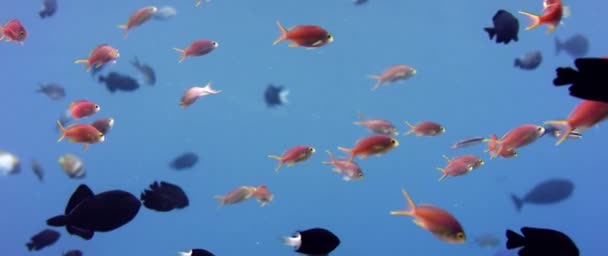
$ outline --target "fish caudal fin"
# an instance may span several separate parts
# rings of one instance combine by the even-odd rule
[[[58,139],[57,142],[59,142],[63,140],[66,136],[66,130],[63,126],[59,120],[57,120],[57,123],[60,130],[62,134]]]
[[[125,30],[125,33],[124,38],[126,39],[128,37],[128,33],[129,29],[128,26],[123,24],[124,25],[119,25],[118,28]]]
[[[173,49],[181,54],[181,56],[178,62],[179,63],[183,62],[184,61],[186,57],[186,53],[185,50],[177,48],[173,48]]]
[[[66,226],[68,221],[67,222],[67,217],[64,215],[59,215],[49,219],[46,221],[47,225],[55,227],[59,227]]]
[[[79,59],[74,61],[75,64],[84,64],[82,63],[86,64],[86,72],[89,72],[91,68],[91,64],[89,63],[88,59]]]
[[[382,77],[377,75],[368,75],[368,77],[373,79],[377,80],[376,85],[375,83],[374,87],[370,90],[373,91],[380,87],[383,83]]]
[[[270,155],[267,157],[272,158],[278,160],[279,160],[279,162],[277,166],[274,171],[277,172],[280,170],[284,163],[283,159],[282,158],[282,157],[274,155]]]
[[[322,162],[325,164],[330,164],[335,161],[335,157],[333,155],[330,150],[326,150],[326,152],[329,156],[330,160],[330,162]]]
[[[220,202],[220,204],[216,207],[219,208],[221,207],[224,206],[224,197],[222,196],[215,196],[212,198],[219,200]]]
[[[4,27],[2,26],[0,26],[0,41],[4,39],[5,36],[4,31]]]
[[[511,194],[511,198],[514,204],[517,211],[520,212],[522,207],[523,207],[524,201],[520,198],[514,194]]]
[[[277,20],[277,25],[281,32],[281,36],[274,41],[272,45],[275,45],[287,39],[288,30]]]
[[[405,121],[406,125],[408,125],[410,129],[410,130],[404,133],[403,134],[403,135],[407,135],[411,134],[415,132],[414,128],[416,127],[407,121]]]
[[[410,209],[409,210],[391,211],[390,214],[393,215],[411,216],[415,216],[415,213],[416,207],[413,201],[405,189],[402,189],[402,193],[403,195],[406,199],[408,203],[408,205]]]
[[[568,137],[569,137],[570,133],[574,131],[574,128],[571,126],[570,125],[567,120],[557,120],[553,121],[548,121],[544,123],[546,124],[550,124],[559,126],[564,127],[564,126],[568,128],[564,129],[560,129],[559,139],[558,140],[555,145],[557,146],[564,142]]]
[[[354,154],[352,149],[345,148],[341,147],[338,147],[338,151],[339,150],[343,152],[351,154],[350,155],[349,159],[347,160],[350,162],[352,162],[354,160],[355,154]]]
[[[488,34],[489,35],[489,39],[492,40],[496,34],[496,30],[493,28],[487,27],[489,28],[484,28],[484,32],[485,30]]]
[[[528,27],[525,28],[526,30],[530,30],[540,25],[541,23],[540,16],[530,13],[523,11],[519,11],[519,13],[529,17],[530,18],[532,22],[531,23]]]
[[[511,249],[518,248],[524,246],[525,246],[526,241],[524,237],[516,233],[511,230],[507,230],[506,233],[507,238],[507,242],[506,245],[507,249]]]
[[[568,67],[569,68],[557,68],[556,71],[556,77],[553,81],[554,86],[560,86],[564,85],[573,84],[577,79],[578,75],[578,71],[572,68]]]
[[[359,115],[361,120],[359,121],[354,122],[355,125],[362,125],[364,124],[366,120],[362,112],[359,112]]]
[[[442,176],[437,180],[440,182],[448,176],[446,172],[445,174],[445,170],[442,168],[435,168],[438,170],[443,173],[442,174]]]

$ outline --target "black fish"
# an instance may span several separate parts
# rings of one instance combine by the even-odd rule
[[[178,252],[178,256],[215,256],[214,254],[204,249],[193,249],[188,252]]]
[[[40,182],[44,182],[43,181],[44,172],[40,164],[37,160],[32,160],[31,164],[32,166],[32,170],[33,172]]]
[[[297,231],[293,236],[289,237],[284,237],[284,244],[290,246],[297,247],[296,252],[308,255],[326,255],[336,249],[340,244],[340,239],[334,234],[330,231],[322,228],[313,228],[303,231]]]
[[[50,229],[46,229],[33,236],[30,241],[26,245],[29,251],[36,251],[40,250],[45,247],[49,246],[53,244],[59,239],[60,235],[60,233],[56,231]]]
[[[170,163],[170,167],[176,170],[181,170],[191,168],[198,162],[198,157],[195,153],[189,152],[188,152],[181,155],[176,158]]]
[[[499,10],[493,17],[493,23],[494,27],[488,27],[483,29],[489,34],[489,39],[492,40],[496,35],[496,42],[501,43],[508,44],[512,40],[516,42],[518,41],[519,22],[517,18],[509,12],[504,10]]]
[[[139,84],[137,80],[127,75],[125,75],[115,72],[110,72],[106,77],[100,75],[98,81],[101,83],[105,83],[108,90],[112,93],[118,90],[127,92],[131,92],[136,90],[139,88]]]
[[[61,255],[63,256],[81,256],[84,254],[79,250],[71,250],[67,252],[65,252]]]
[[[555,55],[557,55],[563,50],[567,52],[571,56],[575,58],[583,57],[583,56],[587,55],[589,48],[589,40],[584,36],[580,34],[576,34],[568,39],[564,42],[562,42],[555,36]]]
[[[59,100],[63,99],[66,95],[65,90],[60,84],[53,83],[45,84],[39,83],[39,87],[36,91],[36,92],[45,94],[47,96],[51,99],[54,100]]]
[[[572,84],[569,88],[569,94],[574,97],[581,99],[597,101],[608,102],[608,59],[600,58],[579,58],[575,60],[575,65],[578,71],[570,67],[560,67],[556,69],[556,77],[553,81],[554,86],[562,86]]]
[[[575,243],[565,234],[556,230],[528,227],[523,227],[521,230],[523,236],[520,235],[511,230],[506,230],[506,238],[507,236],[506,248],[511,249],[523,247],[518,253],[519,256],[579,256],[580,253]]]
[[[574,189],[574,184],[570,180],[564,179],[552,179],[542,182],[537,185],[523,197],[523,199],[511,193],[512,200],[516,208],[519,212],[525,203],[538,204],[553,204],[559,202],[568,198],[572,193]]]
[[[39,16],[43,19],[47,17],[51,17],[52,16],[56,13],[57,9],[57,0],[44,0],[43,3],[42,9],[39,12]]]
[[[183,190],[179,186],[167,182],[161,181],[160,184],[157,182],[151,183],[150,188],[141,193],[140,198],[146,208],[157,211],[164,212],[170,211],[174,209],[183,209],[189,205],[189,201],[187,196]]]
[[[93,236],[95,232],[107,232],[118,228],[128,223],[135,218],[141,206],[140,201],[133,195],[125,191],[119,190],[114,190],[108,191],[95,195],[86,185],[81,184],[72,195],[65,209],[65,215],[58,215],[47,220],[47,225],[58,227],[66,226],[67,232],[72,235],[76,235],[86,240],[90,240]]]
[[[520,68],[524,70],[533,70],[535,69],[541,64],[542,60],[542,54],[541,52],[537,50],[538,51],[533,51],[525,54],[519,58],[516,58],[514,62],[514,66]]]
[[[135,58],[134,61],[131,62],[132,64],[144,78],[145,83],[149,85],[154,85],[156,81],[155,71],[149,66],[145,64],[141,64],[138,60],[139,59]]]
[[[368,2],[368,0],[354,0],[354,4],[357,5],[362,5]]]
[[[265,101],[268,107],[273,107],[277,106],[282,105],[287,102],[287,96],[289,92],[282,86],[275,86],[271,84],[270,84],[265,91],[264,95]]]

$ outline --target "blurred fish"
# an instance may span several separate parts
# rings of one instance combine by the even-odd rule
[[[44,174],[43,168],[37,160],[32,160],[31,164],[33,172],[40,182],[43,182]]]
[[[48,17],[52,17],[56,12],[57,10],[57,0],[43,0],[43,4],[42,8],[39,12],[39,16],[43,19]]]
[[[562,134],[560,133],[562,133],[561,128],[554,124],[546,124],[544,125],[545,129],[545,134],[548,134],[556,138],[560,138]],[[582,134],[579,132],[575,131],[571,131],[569,135],[568,134],[568,139],[578,139],[582,138]]]
[[[518,234],[511,230],[506,230],[506,238],[507,236],[506,249],[512,249],[521,248],[518,253],[519,256],[579,256],[580,254],[579,250],[570,237],[559,231],[548,229],[528,227],[523,227],[521,230],[523,236]]]
[[[122,25],[117,26],[125,31],[124,38],[127,38],[130,30],[131,29],[142,25],[150,19],[158,10],[159,9],[155,6],[148,6],[139,9],[132,14],[128,19],[127,23]]]
[[[200,249],[191,249],[190,251],[186,252],[178,252],[178,256],[215,256],[214,254],[204,249]]]
[[[105,83],[108,90],[113,93],[117,91],[132,92],[138,90],[140,85],[137,80],[127,75],[122,74],[115,72],[111,72],[106,76],[100,75],[98,79],[99,83]]]
[[[93,115],[99,111],[101,110],[100,106],[92,101],[82,99],[80,100],[76,100],[70,103],[69,110],[72,118],[77,120],[79,119],[88,117]]]
[[[196,40],[191,43],[186,49],[174,48],[173,49],[181,54],[181,56],[178,62],[179,63],[183,62],[186,58],[191,57],[196,57],[205,55],[211,52],[218,47],[219,47],[219,43],[215,41],[204,39],[199,39],[201,40]]]
[[[548,26],[548,30],[547,33],[552,33],[561,22],[563,18],[569,16],[570,12],[568,7],[562,5],[561,0],[554,0],[550,5],[545,1],[543,5],[544,6],[542,14],[538,15],[523,11],[518,12],[530,18],[531,22],[529,26],[524,29],[530,30],[544,24]]]
[[[527,53],[520,57],[515,59],[514,62],[514,66],[524,70],[533,70],[535,69],[541,64],[542,60],[542,55],[541,51],[536,50],[538,51],[534,51]]]
[[[91,124],[94,127],[103,134],[106,135],[113,126],[114,124],[114,119],[112,118],[100,118],[102,119],[98,119]]]
[[[295,232],[295,234],[290,237],[283,237],[283,243],[286,245],[291,246],[296,248],[296,252],[307,255],[329,255],[333,251],[339,246],[341,242],[338,236],[326,229],[322,228],[314,228]]]
[[[404,133],[403,135],[408,135],[413,133],[417,136],[436,136],[442,134],[446,131],[445,127],[439,124],[434,122],[428,121],[421,122],[415,125],[413,125],[407,121],[404,122],[409,126],[410,130]]]
[[[560,132],[561,136],[556,144],[559,145],[569,137],[572,131],[576,131],[581,133],[603,121],[608,120],[608,103],[606,102],[584,100],[579,103],[565,120],[558,120],[546,121],[545,124],[558,125],[563,127]]]
[[[81,256],[84,254],[79,250],[71,250],[66,252],[65,252],[61,255],[64,256]]]
[[[78,236],[86,240],[90,240],[94,236],[94,232],[109,232],[125,225],[135,218],[138,213],[141,206],[140,202],[135,196],[128,192],[120,190],[111,190],[95,195],[86,185],[82,184],[75,191],[70,198],[63,214],[51,218],[47,220],[47,225],[57,227],[65,226],[69,234]]]
[[[356,180],[360,180],[364,178],[364,174],[359,165],[355,161],[351,162],[344,158],[340,159],[335,158],[331,151],[326,150],[329,156],[329,161],[322,162],[322,164],[334,166],[333,171],[342,175],[343,176],[343,180],[347,181]]]
[[[0,25],[0,40],[4,39],[8,42],[14,42],[23,45],[23,43],[27,37],[28,33],[22,24],[18,19],[12,19],[5,23],[4,25]]]
[[[355,142],[355,146],[352,148],[348,148],[338,147],[338,150],[342,151],[350,155],[348,161],[352,162],[355,156],[359,156],[360,159],[364,159],[370,156],[374,155],[379,156],[384,154],[399,146],[399,142],[398,140],[386,135],[371,135],[358,140]]]
[[[375,90],[384,84],[390,84],[409,79],[417,74],[417,70],[407,65],[400,64],[392,66],[385,70],[382,74],[378,75],[369,75],[368,77],[378,80],[374,86],[371,90]]]
[[[4,176],[17,174],[21,171],[21,167],[19,158],[15,155],[9,152],[4,151],[0,151],[0,174],[4,175]]]
[[[60,233],[56,231],[49,229],[45,229],[32,237],[30,241],[26,245],[28,249],[28,251],[38,251],[53,244],[58,241],[60,237]]]
[[[119,51],[115,48],[108,44],[100,44],[93,49],[89,54],[88,58],[84,59],[78,59],[73,63],[79,64],[83,63],[86,64],[86,72],[90,71],[93,66],[98,68],[106,64],[111,62],[116,63],[117,58],[120,56]]]
[[[296,164],[304,161],[310,158],[310,156],[316,152],[316,149],[313,147],[305,145],[301,145],[290,148],[281,156],[274,155],[270,155],[267,157],[275,159],[279,161],[277,167],[275,168],[275,172],[279,171],[284,164],[287,163],[287,166],[290,167]]]
[[[485,139],[484,137],[472,137],[474,138],[465,139],[457,142],[452,145],[451,148],[454,149],[466,147],[483,143]]]
[[[199,156],[194,153],[190,152],[187,152],[182,154],[177,157],[170,163],[170,167],[176,170],[180,170],[192,168],[198,161],[198,157]]]
[[[59,157],[58,161],[60,165],[62,170],[68,175],[68,177],[76,179],[83,178],[85,177],[85,172],[84,165],[81,159],[80,159],[74,155],[70,154],[66,154],[66,155]]]
[[[570,67],[558,67],[556,70],[556,76],[552,83],[556,86],[572,85],[569,88],[569,94],[574,97],[586,100],[600,101],[608,103],[608,57],[603,58],[579,58],[575,60],[575,65],[578,71]]]
[[[561,42],[558,37],[555,37],[555,55],[558,55],[563,49],[567,53],[572,57],[577,58],[583,57],[588,54],[589,48],[589,40],[584,36],[580,34],[577,34],[572,36],[565,41]]]
[[[275,86],[271,84],[270,83],[264,93],[264,98],[266,103],[268,107],[273,107],[282,105],[288,102],[287,95],[288,97],[289,91],[284,88],[284,86]]]
[[[221,93],[221,90],[212,89],[210,81],[209,83],[202,87],[198,86],[194,86],[189,88],[182,96],[179,104],[182,109],[184,109],[188,107],[198,100],[198,98],[209,95]]]
[[[160,7],[157,12],[154,13],[152,17],[155,19],[160,20],[168,20],[176,16],[177,12],[175,8],[171,6],[162,6],[164,7]]]
[[[493,17],[492,19],[494,27],[487,27],[483,29],[488,33],[490,41],[496,36],[496,43],[500,43],[507,44],[513,40],[514,42],[518,42],[519,23],[516,17],[509,12],[505,10],[499,10]]]
[[[367,128],[370,132],[378,134],[388,135],[392,135],[396,136],[399,134],[398,130],[393,124],[386,120],[380,119],[366,119],[364,115],[360,111],[359,115],[361,120],[353,123],[356,125],[363,126]]]
[[[260,185],[257,187],[253,187],[253,191],[252,196],[256,197],[257,201],[260,203],[260,207],[263,207],[269,203],[273,200],[274,196],[268,189],[266,185]]]
[[[353,1],[355,5],[362,5],[368,2],[368,0],[355,0]]]
[[[280,30],[281,34],[273,43],[272,45],[275,45],[283,41],[287,40],[292,41],[289,43],[289,47],[296,47],[315,48],[323,46],[334,41],[334,37],[322,27],[313,25],[299,25],[295,26],[288,30],[277,20],[277,25]]]
[[[163,181],[159,182],[155,182],[150,185],[149,189],[144,190],[140,195],[140,199],[145,207],[149,209],[161,212],[166,212],[170,211],[174,209],[183,209],[189,205],[189,201],[187,196],[183,190],[179,186]]]
[[[148,85],[154,85],[156,81],[155,71],[148,65],[139,63],[137,56],[131,63],[136,68],[140,75],[144,77],[144,82]]]
[[[241,186],[227,193],[226,195],[222,196],[214,196],[214,198],[219,200],[221,202],[220,203],[217,208],[227,205],[236,204],[244,201],[252,197],[255,190],[255,187],[243,186]]]
[[[487,140],[488,144],[488,150],[491,154],[491,159],[509,152],[513,152],[517,149],[528,145],[534,142],[539,138],[544,135],[545,131],[544,127],[533,124],[524,124],[510,130],[499,140],[496,139],[496,135],[492,134],[492,138]]]
[[[492,234],[481,234],[483,235],[476,236],[474,240],[474,241],[478,246],[483,247],[496,247],[500,244],[501,240],[499,238]]]
[[[550,204],[554,204],[562,201],[570,197],[574,191],[575,185],[570,180],[566,179],[550,179],[542,182],[538,184],[533,188],[522,198],[521,198],[514,194],[511,194],[511,198],[514,204],[517,211],[520,211],[524,204],[535,204],[539,205]]]
[[[66,95],[65,90],[60,84],[54,83],[44,84],[40,83],[39,85],[39,89],[36,90],[36,92],[45,94],[47,96],[51,99],[54,100],[59,100],[63,99]]]

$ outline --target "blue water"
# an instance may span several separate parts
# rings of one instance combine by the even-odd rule
[[[568,2],[573,12],[553,34],[545,34],[546,26],[525,32],[528,20],[516,11],[540,12],[542,1],[373,1],[357,7],[347,0],[273,1],[213,1],[195,9],[194,0],[172,1],[61,1],[57,15],[42,21],[37,14],[42,1],[6,0],[0,9],[0,20],[19,18],[30,34],[23,46],[1,42],[0,147],[21,157],[25,172],[0,179],[0,250],[2,255],[59,255],[68,249],[81,249],[87,256],[130,255],[170,255],[200,246],[221,256],[260,255],[293,255],[292,249],[281,244],[279,238],[296,230],[321,226],[338,234],[343,242],[332,255],[364,256],[387,255],[493,255],[498,249],[481,248],[472,242],[476,234],[494,233],[504,240],[504,230],[530,226],[558,229],[570,235],[577,243],[583,255],[606,255],[608,247],[602,240],[608,209],[601,200],[606,193],[605,156],[606,128],[601,126],[586,131],[582,140],[568,140],[557,148],[549,136],[519,151],[519,158],[489,160],[483,145],[454,151],[448,147],[455,141],[474,136],[501,135],[519,125],[565,118],[580,100],[568,96],[567,89],[552,88],[555,67],[573,64],[567,54],[554,55],[554,36],[564,38],[583,32],[591,41],[590,57],[608,55],[608,39],[603,31],[608,1]],[[88,242],[64,232],[56,245],[29,254],[24,246],[31,236],[45,228],[45,220],[62,212],[70,195],[80,183],[86,183],[95,192],[121,188],[137,195],[156,179],[179,184],[190,196],[190,207],[165,214],[142,208],[134,221],[110,233],[98,233]],[[355,126],[359,110],[368,117],[389,119],[405,132],[405,120],[416,122],[430,120],[443,124],[448,131],[439,137],[399,136],[400,146],[386,155],[358,161],[367,177],[361,182],[345,182],[321,162],[326,160],[325,148],[337,153],[336,146],[351,147],[357,139],[369,134],[364,128]],[[73,61],[87,56],[96,45],[107,42],[120,50],[119,62],[105,69],[134,75],[136,71],[129,63],[135,56],[156,70],[158,82],[153,88],[143,85],[136,93],[110,93]],[[71,101],[85,98],[96,102],[103,108],[93,117],[112,117],[117,121],[103,144],[92,145],[86,153],[78,143],[58,142],[54,122]],[[406,188],[416,203],[430,203],[450,211],[463,225],[470,241],[462,245],[446,244],[412,223],[410,217],[390,216],[389,211],[407,207],[400,189]],[[517,214],[508,194],[522,195],[539,182],[552,177],[570,178],[577,185],[573,196],[560,204],[545,206],[526,206]],[[298,24],[322,25],[336,37],[334,43],[315,50],[289,48],[285,42],[275,46],[270,45],[279,35],[277,18],[288,28]],[[482,28],[491,25],[491,18],[498,9],[506,9],[520,18],[520,42],[505,45],[490,42]],[[218,209],[214,195],[221,195],[239,186],[266,184],[276,199],[263,209],[254,200]],[[152,21],[132,30],[126,40],[117,25],[125,23],[130,14],[146,5],[173,5],[179,14],[170,21]],[[486,165],[465,176],[438,181],[440,174],[435,168],[446,164],[441,155],[455,156],[468,153],[484,157]],[[370,91],[375,82],[365,76],[379,73],[393,64],[407,64],[417,69],[417,75],[406,82]],[[286,149],[299,144],[313,145],[318,151],[307,162],[273,173],[277,162],[266,155],[283,153]],[[180,55],[171,48],[183,48],[200,38],[216,40],[221,44],[213,53],[177,64]],[[290,89],[289,105],[281,109],[266,109],[262,96],[267,83],[281,83]],[[88,173],[84,180],[71,180],[60,170],[56,159],[68,152],[84,159]],[[192,85],[203,85],[209,81],[222,93],[203,98],[184,111],[177,106],[182,93]],[[535,49],[543,50],[544,62],[533,72],[513,68],[513,58]],[[170,160],[186,150],[200,154],[200,163],[192,170],[176,172],[167,167]],[[35,92],[38,82],[59,82],[67,88],[67,98],[57,103]],[[40,184],[29,170],[30,159],[38,159],[46,170],[45,182]]]

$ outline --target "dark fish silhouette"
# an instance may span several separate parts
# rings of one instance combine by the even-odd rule
[[[357,5],[362,5],[368,2],[368,0],[354,0],[354,4]]]
[[[579,58],[575,60],[575,65],[578,71],[570,67],[560,67],[556,69],[556,77],[553,81],[554,86],[572,85],[569,88],[569,94],[572,96],[580,99],[596,101],[608,102],[608,58]]]
[[[39,83],[39,87],[36,91],[36,92],[45,94],[48,97],[53,100],[59,100],[63,99],[66,95],[65,90],[60,84],[53,83],[45,84]]]
[[[84,254],[79,250],[71,250],[66,252],[65,252],[61,255],[64,256],[81,256]]]
[[[39,15],[42,19],[53,16],[56,13],[57,9],[57,0],[44,0],[43,3],[42,9],[39,11]]]
[[[105,83],[108,90],[112,93],[119,91],[131,92],[139,89],[139,84],[137,80],[127,75],[122,74],[115,72],[111,72],[106,76],[100,75],[98,81],[101,83]]]
[[[40,164],[37,160],[32,160],[31,164],[32,166],[32,170],[33,172],[40,182],[43,182],[44,174],[44,172]]]
[[[518,234],[511,230],[506,230],[506,235],[507,239],[506,246],[507,249],[513,249],[523,247],[518,253],[519,256],[579,256],[580,254],[579,250],[570,237],[563,233],[555,230],[529,227],[523,227],[521,230],[523,236]]]
[[[584,36],[580,34],[577,34],[562,42],[558,39],[560,38],[555,37],[555,55],[557,55],[563,50],[571,56],[577,58],[583,57],[588,54],[589,48],[589,40]]]
[[[543,57],[542,59],[542,54],[541,52],[537,50],[538,51],[534,51],[527,53],[520,57],[515,59],[514,64],[514,66],[524,70],[533,70],[537,68],[541,64]]]
[[[179,186],[166,182],[162,181],[159,183],[155,182],[150,185],[150,188],[145,190],[141,193],[140,198],[146,208],[157,211],[164,212],[170,211],[174,209],[183,209],[189,205],[189,201],[187,196],[183,190]]]
[[[508,44],[512,40],[516,42],[518,41],[519,23],[516,17],[509,12],[504,10],[499,10],[493,17],[493,23],[494,27],[487,27],[483,29],[488,33],[490,41],[496,36],[496,43],[501,43]]]
[[[195,153],[189,152],[182,154],[176,158],[170,163],[170,167],[176,170],[181,170],[191,168],[198,162],[198,157]]]
[[[517,211],[520,211],[524,204],[528,203],[531,204],[552,204],[557,203],[566,199],[571,195],[573,191],[575,186],[570,180],[564,179],[550,179],[545,181],[538,184],[522,198],[519,197],[514,194],[510,194]]]
[[[265,101],[268,107],[273,107],[282,105],[286,103],[287,103],[287,97],[289,92],[282,86],[275,86],[271,84],[270,84],[265,91],[264,95]]]
[[[36,251],[40,250],[45,247],[49,246],[55,243],[60,237],[60,233],[56,231],[49,229],[45,229],[32,237],[30,243],[29,241],[26,245],[29,251]]]
[[[214,254],[204,249],[193,249],[188,252],[178,252],[178,256],[215,256]]]
[[[143,77],[144,78],[144,82],[148,85],[153,85],[156,83],[156,79],[155,72],[151,67],[145,64],[141,64],[138,60],[136,57],[131,63]]]
[[[95,232],[106,232],[114,230],[128,223],[135,218],[141,206],[140,201],[133,195],[125,191],[119,190],[114,190],[108,191],[95,195],[86,185],[81,184],[72,195],[65,209],[65,215],[58,215],[47,220],[47,225],[57,227],[66,226],[67,232],[72,235],[76,235],[86,240],[90,240],[93,236]]]
[[[339,238],[329,230],[321,228],[313,228],[308,230],[300,231],[296,232],[293,236],[289,237],[284,237],[284,244],[291,246],[296,247],[296,252],[303,254],[310,255],[327,255],[338,247],[341,243]]]

